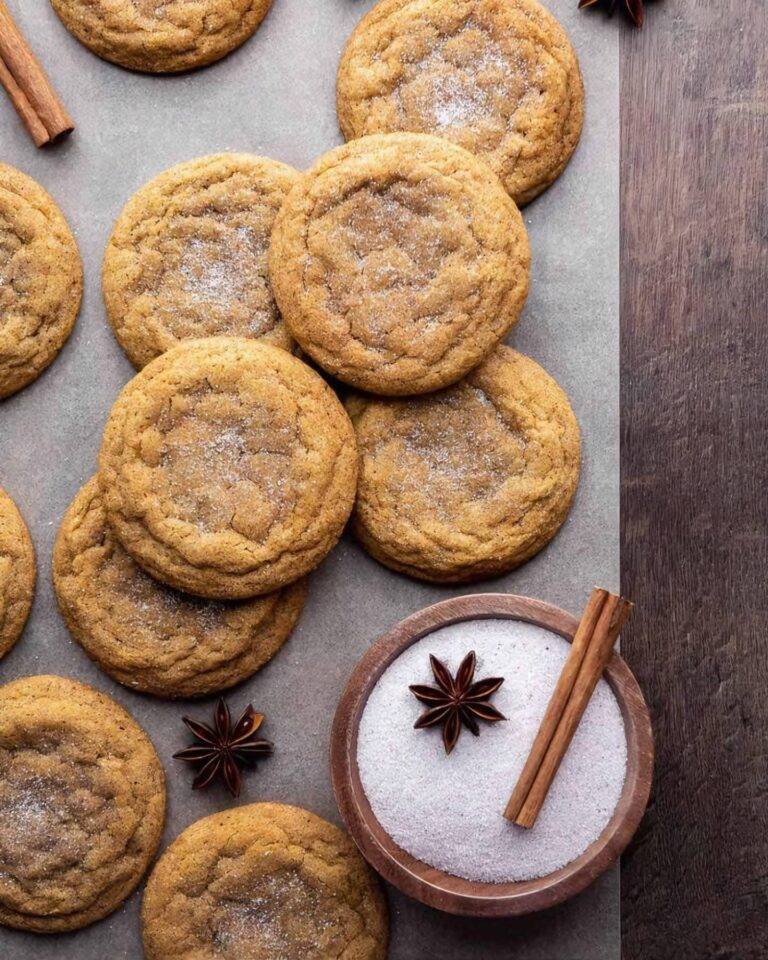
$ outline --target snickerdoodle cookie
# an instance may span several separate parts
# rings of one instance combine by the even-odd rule
[[[303,809],[272,803],[260,803],[222,812],[194,823],[167,849],[150,876],[144,898],[142,918],[144,946],[148,960],[329,960],[336,957],[352,960],[385,960],[389,936],[387,908],[377,881],[348,836],[330,823]]]
[[[52,5],[66,27],[82,43],[102,58],[133,70],[155,73],[179,72],[207,65],[220,59],[243,43],[254,33],[269,10],[272,0],[51,0]]]
[[[32,605],[36,576],[36,566],[34,548],[25,523],[11,498],[0,487],[0,659],[14,646],[23,630]]]
[[[272,160],[246,154],[218,154],[183,163],[169,169],[139,190],[124,208],[114,228],[104,258],[102,280],[107,316],[130,360],[139,368],[182,340],[219,335],[263,338],[289,350],[293,344],[279,317],[267,275],[267,252],[273,221],[285,197],[299,175],[293,168]]]
[[[527,203],[548,187],[562,173],[580,138],[584,109],[584,91],[577,58],[562,25],[536,0],[382,0],[360,23],[347,43],[338,72],[337,102],[340,124],[346,139],[404,130],[440,135],[479,155],[497,174],[517,204]]]
[[[178,592],[147,576],[122,548],[108,527],[97,480],[93,478],[80,490],[63,519],[54,550],[53,577],[59,605],[70,630],[92,659],[116,680],[140,691],[168,697],[200,696],[232,686],[254,673],[275,654],[288,638],[300,615],[307,589],[303,580],[263,597],[237,602],[202,600]]]
[[[162,766],[149,739],[139,725],[115,701],[80,683],[50,675],[19,679],[0,688],[0,924],[43,933],[79,929],[111,913],[137,886],[158,847],[165,815],[165,782]]]
[[[357,462],[354,432],[343,407],[319,375],[286,351],[255,340],[220,337],[185,342],[150,362],[122,391],[109,416],[99,458],[99,479],[107,519],[121,544],[150,575],[180,590],[215,599],[242,599],[275,590],[300,578],[323,559],[339,538],[354,502]]]
[[[74,238],[61,212],[53,200],[39,184],[15,168],[0,163],[0,399],[15,393],[37,378],[53,361],[72,331],[79,309],[82,296],[82,266]]]
[[[579,480],[580,442],[578,424],[563,390],[536,362],[503,345],[461,383],[434,395],[413,400],[353,399],[349,403],[360,450],[360,479],[352,529],[372,556],[393,569],[422,579],[440,582],[462,582],[504,573],[529,559],[551,540],[567,516]]]
[[[356,388],[385,395],[421,394],[443,387],[460,379],[490,352],[517,320],[528,292],[530,256],[526,230],[519,212],[489,168],[466,151],[436,137],[405,133],[364,138],[331,151],[291,190],[276,220],[269,253],[270,279],[286,324],[302,348],[325,370]]]

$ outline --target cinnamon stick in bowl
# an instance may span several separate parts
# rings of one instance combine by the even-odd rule
[[[4,1],[0,0],[0,81],[36,145],[40,147],[58,140],[74,130],[74,124],[42,68],[13,19]]]
[[[506,818],[523,827],[532,829],[597,684],[612,655],[614,646],[633,606],[629,601],[600,588],[595,588],[584,611],[572,644],[570,653],[551,698],[528,758],[504,812]]]

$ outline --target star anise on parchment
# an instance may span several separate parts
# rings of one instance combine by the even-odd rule
[[[643,27],[645,13],[644,8],[644,0],[579,0],[579,8],[591,7],[603,2],[608,11],[609,15],[613,14],[619,2],[627,15],[637,28]]]
[[[214,714],[214,721],[212,726],[185,716],[183,721],[198,743],[174,754],[174,758],[183,760],[199,767],[192,785],[195,790],[205,788],[219,777],[234,798],[239,796],[242,784],[242,768],[256,760],[272,753],[273,745],[268,741],[257,737],[256,733],[264,719],[263,715],[254,711],[252,705],[248,705],[238,720],[233,724],[229,708],[223,699],[219,699]]]
[[[475,681],[476,655],[472,650],[462,661],[454,678],[444,663],[430,654],[430,664],[438,687],[423,685],[411,685],[409,689],[419,701],[427,706],[427,710],[419,717],[414,725],[416,729],[442,724],[443,743],[447,754],[451,753],[457,742],[463,726],[467,727],[473,735],[479,736],[480,730],[477,720],[493,723],[507,718],[488,702],[490,697],[497,692],[504,681],[503,677],[493,677]]]

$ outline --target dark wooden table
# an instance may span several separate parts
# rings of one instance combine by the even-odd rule
[[[648,5],[644,32],[622,29],[622,402],[623,590],[637,602],[637,615],[623,639],[625,655],[644,687],[654,714],[659,758],[654,798],[643,827],[623,863],[622,900],[624,960],[760,960],[768,957],[768,435],[768,3],[764,0],[659,0]]]

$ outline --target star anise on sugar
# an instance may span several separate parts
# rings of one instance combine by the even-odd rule
[[[274,744],[255,736],[264,719],[263,714],[256,713],[250,703],[234,724],[228,705],[220,698],[216,707],[212,726],[185,716],[181,718],[198,743],[174,754],[174,758],[182,760],[199,767],[192,786],[196,790],[205,788],[218,778],[222,781],[233,797],[239,797],[242,785],[242,769],[256,760],[272,753]]]
[[[419,729],[442,724],[443,742],[446,754],[450,754],[458,741],[463,725],[475,736],[480,734],[479,720],[491,723],[507,719],[489,701],[490,697],[497,692],[505,679],[501,677],[493,677],[475,681],[476,655],[472,650],[462,661],[454,678],[444,663],[430,654],[430,663],[437,686],[413,685],[409,688],[416,698],[428,708],[415,722],[414,727]]]
[[[644,0],[605,0],[605,5],[609,15],[613,14],[619,2],[627,15],[637,28],[643,27],[645,13],[644,6]],[[601,0],[579,0],[579,8],[584,8],[594,6],[603,1]]]

